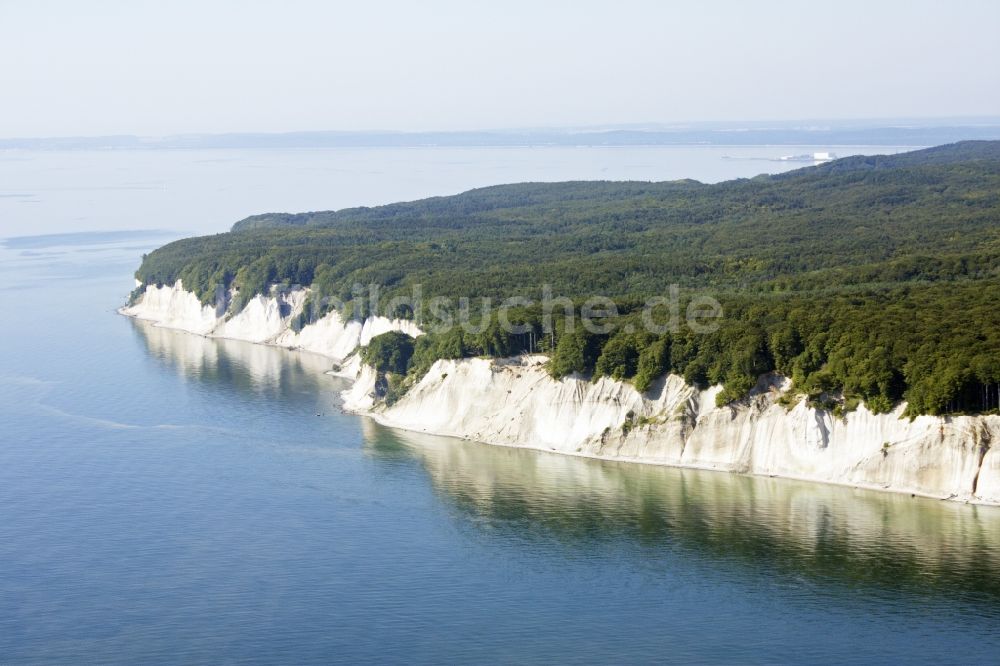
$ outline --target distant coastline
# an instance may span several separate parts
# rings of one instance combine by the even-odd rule
[[[0,138],[0,150],[139,150],[363,148],[392,147],[602,147],[689,145],[728,145],[927,146],[966,140],[1000,140],[1000,117],[994,118],[962,118],[836,121],[810,120],[786,122],[658,124],[590,127],[497,129],[477,131],[305,131],[274,133],[259,132],[179,134],[159,137],[126,135],[102,136]]]

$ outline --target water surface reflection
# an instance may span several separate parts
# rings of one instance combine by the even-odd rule
[[[374,461],[420,465],[437,494],[463,526],[516,542],[559,546],[569,555],[625,544],[638,550],[638,559],[660,562],[680,554],[721,570],[739,567],[744,574],[777,574],[871,590],[905,590],[914,594],[959,594],[967,600],[996,602],[1000,597],[1000,509],[975,506],[805,482],[595,460],[486,445],[384,428],[366,418],[360,420],[364,449]],[[134,322],[134,331],[152,356],[191,380],[218,384],[290,405],[309,396],[325,409],[334,409],[341,382],[323,374],[331,364],[322,357],[239,342],[204,338]]]
[[[340,386],[341,382],[324,374],[333,366],[331,361],[319,355],[305,352],[297,352],[240,341],[205,337],[154,326],[150,322],[130,319],[136,334],[152,357],[175,369],[182,376],[212,383],[225,382],[234,389],[277,396],[329,389],[333,386]]]
[[[483,445],[385,428],[366,418],[363,428],[366,449],[376,458],[411,456],[419,460],[442,499],[483,529],[507,531],[521,538],[555,539],[578,548],[588,548],[610,540],[631,540],[644,549],[682,550],[701,558],[767,571],[839,582],[843,585],[916,591],[947,590],[994,600],[1000,598],[1000,510],[887,493],[772,478],[753,477],[705,471],[584,459],[533,451]]]

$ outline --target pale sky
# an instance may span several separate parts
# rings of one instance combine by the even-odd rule
[[[279,2],[198,0],[110,1],[0,0],[0,137],[123,134],[159,135],[190,132],[337,130],[439,130],[721,120],[761,120],[1000,115],[1000,4],[997,0],[781,2],[777,1],[493,1],[331,2],[284,0]]]

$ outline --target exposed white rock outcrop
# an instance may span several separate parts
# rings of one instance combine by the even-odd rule
[[[301,313],[309,292],[307,288],[274,289],[269,296],[258,295],[251,299],[239,313],[231,314],[224,303],[217,306],[205,305],[178,280],[173,287],[149,285],[135,303],[121,308],[122,314],[153,322],[155,326],[182,330],[199,335],[267,344],[317,353],[338,361],[346,360],[357,347],[368,344],[372,337],[393,330],[401,331],[415,337],[423,333],[413,321],[373,317],[363,321],[344,321],[336,311],[329,313],[318,321],[304,325],[297,331],[292,328],[292,323]],[[226,303],[232,300],[231,294]]]
[[[355,368],[358,373],[353,377],[354,381],[351,388],[341,392],[344,410],[360,413],[367,413],[375,406],[375,386],[377,378],[376,372],[372,367],[358,363]]]
[[[359,346],[363,324],[357,321],[343,322],[338,313],[331,312],[315,323],[305,326],[298,332],[288,328],[275,340],[275,344],[286,347],[304,349],[337,359],[345,359]]]
[[[212,333],[212,336],[259,343],[273,342],[287,331],[291,317],[300,315],[307,291],[303,289],[297,289],[267,297],[259,295],[252,298],[239,313],[222,321]]]
[[[208,335],[217,327],[224,313],[209,305],[203,305],[195,294],[184,290],[182,281],[178,280],[173,287],[163,286],[147,286],[145,292],[135,304],[122,307],[121,313],[141,319],[155,322],[158,326],[182,330],[201,335]]]
[[[392,407],[374,400],[376,374],[363,368],[354,386],[343,394],[346,409],[371,415],[387,426],[472,439],[499,445],[535,448],[608,459],[684,466],[804,479],[987,503],[1000,503],[1000,457],[990,443],[1000,442],[1000,417],[902,417],[903,406],[889,414],[873,414],[863,406],[841,419],[801,402],[789,410],[775,401],[786,387],[780,379],[759,385],[749,400],[735,406],[715,406],[716,387],[702,392],[685,384],[681,377],[667,376],[643,396],[629,384],[602,378],[593,383],[576,378],[552,380],[543,368],[544,356],[494,361],[478,359],[440,361]]]
[[[422,332],[413,322],[380,317],[344,322],[335,311],[297,331],[290,325],[302,311],[309,290],[301,288],[274,290],[270,296],[255,296],[238,315],[202,303],[178,281],[173,287],[148,286],[135,304],[122,308],[121,313],[154,322],[155,326],[179,329],[205,336],[237,339],[315,352],[343,363],[334,373],[355,379],[354,386],[343,393],[344,409],[370,415],[388,426],[497,444],[617,460],[704,468],[860,486],[1000,505],[1000,416],[979,416],[902,418],[902,406],[890,414],[873,414],[862,406],[842,419],[801,402],[789,410],[775,401],[787,387],[780,377],[760,384],[749,399],[737,405],[716,407],[717,387],[700,392],[675,375],[662,378],[648,393],[640,394],[631,385],[605,378],[592,382],[572,377],[554,381],[544,369],[545,358],[537,355],[505,360],[441,360],[397,402],[389,407],[374,397],[378,376],[351,352],[380,334],[395,329],[417,337]]]

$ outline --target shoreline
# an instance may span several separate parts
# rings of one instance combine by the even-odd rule
[[[530,451],[565,456],[610,463],[621,463],[631,465],[644,465],[701,471],[749,477],[785,479],[792,481],[817,484],[875,492],[889,493],[923,499],[969,505],[975,507],[1000,508],[1000,503],[976,498],[962,498],[956,495],[933,494],[916,489],[895,488],[888,486],[833,481],[803,476],[747,472],[702,464],[665,462],[634,457],[615,457],[578,451],[562,451],[551,448],[475,439],[471,437],[440,433],[400,425],[387,420],[377,412],[354,410],[344,407],[342,398],[338,407],[342,413],[362,418],[369,418],[381,427],[424,435],[449,439],[472,444]],[[351,381],[348,375],[328,374]]]
[[[273,317],[279,298],[260,296],[256,308],[227,319],[203,308],[179,283],[173,287],[151,288],[136,304],[119,308],[116,313],[171,331],[309,353],[337,366],[324,373],[351,381],[332,406],[355,416],[367,417],[384,427],[492,446],[526,449],[605,461],[671,467],[810,482],[982,506],[999,507],[996,451],[989,457],[989,443],[1000,430],[1000,417],[919,417],[919,424],[899,418],[900,411],[876,416],[863,407],[843,420],[801,404],[789,411],[774,404],[782,389],[772,379],[749,404],[715,407],[715,388],[700,391],[671,375],[661,378],[660,395],[639,394],[628,382],[550,379],[537,358],[461,359],[433,367],[401,400],[390,407],[373,401],[374,376],[354,352],[374,335],[392,329],[420,335],[412,322],[382,319],[344,322],[334,313],[296,333],[287,326],[302,299],[302,291],[293,299],[290,315]],[[626,428],[633,413],[651,421]]]

